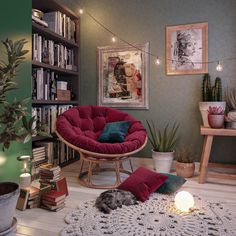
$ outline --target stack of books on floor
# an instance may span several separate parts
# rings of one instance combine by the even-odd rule
[[[44,164],[39,167],[39,182],[42,184],[50,184],[54,182],[55,182],[60,179],[60,175],[61,169],[59,166],[53,166],[53,164]]]
[[[42,195],[41,204],[41,208],[46,209],[52,211],[58,211],[65,207],[65,205],[66,193],[57,191],[58,190],[50,190],[50,191],[45,193]]]
[[[19,196],[16,208],[23,211],[27,208],[34,208],[38,207],[39,203],[39,201],[40,189],[37,188],[33,186],[30,186],[30,187],[22,189],[20,189],[20,196]]]
[[[33,186],[31,186],[28,188],[27,189],[29,193],[28,197],[27,208],[29,208],[29,209],[38,207],[39,203],[39,197],[40,189],[37,188]]]

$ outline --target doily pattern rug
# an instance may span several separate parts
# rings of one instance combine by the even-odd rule
[[[60,233],[61,236],[98,236],[102,235],[125,236],[144,236],[148,235],[153,236],[221,236],[231,236],[236,235],[236,213],[224,204],[219,202],[212,202],[204,200],[198,196],[194,196],[195,204],[195,210],[190,213],[182,213],[176,210],[174,203],[174,196],[159,194],[153,194],[148,201],[132,206],[124,206],[116,210],[113,210],[111,214],[104,214],[98,211],[94,205],[95,201],[87,201],[81,204],[78,209],[73,211],[66,216],[65,220],[68,225]]]

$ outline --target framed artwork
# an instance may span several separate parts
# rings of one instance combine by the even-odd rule
[[[170,26],[166,27],[166,71],[167,75],[186,74],[198,74],[207,73],[208,71],[208,23],[198,23],[194,24],[182,25],[174,26]]]
[[[119,108],[140,109],[148,109],[149,104],[148,93],[148,72],[149,60],[148,62],[149,55],[145,52],[149,52],[149,42],[144,44],[133,44],[133,46],[126,45],[118,46],[112,46],[98,47],[98,56],[97,60],[98,64],[97,66],[98,70],[98,105],[103,106],[115,107]]]

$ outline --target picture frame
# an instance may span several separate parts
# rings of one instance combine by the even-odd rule
[[[137,44],[138,43],[130,45],[110,46],[97,47],[97,61],[98,87],[97,102],[99,106],[103,106],[128,109],[149,109],[149,96],[148,92],[149,80],[149,43]]]
[[[167,26],[166,29],[166,74],[169,75],[192,74],[197,74],[208,73],[208,23],[194,23],[196,24],[191,24],[172,26]]]

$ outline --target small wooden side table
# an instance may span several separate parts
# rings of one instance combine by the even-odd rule
[[[215,136],[235,136],[236,138],[236,130],[234,129],[214,129],[206,127],[201,126],[200,131],[202,136],[203,134],[204,136],[204,141],[203,145],[199,172],[200,172],[199,179],[199,183],[205,183],[207,178],[208,173],[208,166],[210,166],[224,168],[236,169],[236,165],[227,165],[211,163],[209,165],[209,158],[211,150],[214,135]],[[218,173],[210,173],[208,174],[212,177],[220,177],[230,179],[235,179],[236,181],[236,174]]]

